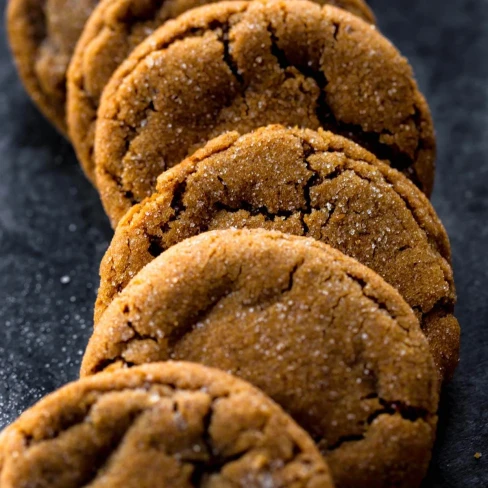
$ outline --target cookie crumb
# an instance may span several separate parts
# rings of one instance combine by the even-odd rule
[[[482,453],[478,452],[477,451],[474,455],[474,458],[478,460],[482,457]]]

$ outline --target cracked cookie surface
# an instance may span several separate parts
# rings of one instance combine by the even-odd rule
[[[274,123],[315,129],[321,127],[346,135],[367,147],[381,159],[390,161],[392,166],[402,170],[428,194],[433,186],[435,143],[429,110],[415,83],[410,65],[374,27],[346,11],[327,5],[322,7],[311,2],[270,0],[253,2],[224,2],[195,9],[164,25],[145,40],[118,69],[105,89],[98,114],[95,148],[96,178],[104,207],[114,226],[131,205],[150,195],[161,172],[176,164],[210,139],[230,130],[246,133],[261,126]]]
[[[426,340],[411,309],[394,289],[368,268],[328,246],[312,239],[255,229],[215,231],[199,235],[172,247],[144,268],[112,303],[103,316],[94,332],[83,360],[82,375],[155,361],[171,359],[192,361],[219,367],[254,384],[276,401],[313,437],[328,460],[335,484],[339,487],[355,487],[360,479],[365,487],[417,487],[427,468],[434,436],[438,398],[437,374]]]
[[[90,180],[95,181],[93,153],[97,111],[103,89],[117,68],[137,45],[158,27],[168,20],[176,17],[187,10],[209,3],[214,3],[214,0],[118,0],[105,0],[100,3],[88,21],[73,56],[68,75],[68,96],[67,115],[70,137],[75,147],[80,162]],[[363,0],[319,0],[315,3],[334,5],[347,10],[369,22],[374,23],[374,15]]]
[[[66,74],[71,57],[86,21],[99,0],[9,0],[7,12],[7,25],[10,43],[18,71],[28,93],[44,115],[54,124],[59,131],[66,135],[67,129],[65,118],[66,90]]]
[[[279,126],[269,126],[240,137],[237,133],[229,133],[213,140],[193,156],[161,175],[153,195],[131,209],[119,224],[111,244],[102,261],[100,272],[101,280],[95,311],[95,324],[113,299],[139,270],[166,249],[187,238],[209,230],[231,228],[262,228],[311,237],[324,242],[355,258],[375,271],[398,290],[417,315],[430,344],[442,377],[449,378],[457,365],[459,354],[459,325],[453,314],[456,296],[450,259],[450,245],[444,229],[428,199],[400,173],[379,162],[374,156],[348,140],[324,131],[289,129]]]
[[[169,362],[149,365],[86,379],[69,385],[48,396],[24,414],[0,435],[0,483],[2,488],[39,487],[63,488],[72,487],[110,488],[121,486],[132,488],[171,487],[277,487],[333,488],[326,464],[313,442],[279,407],[254,387],[221,371],[194,364]]]

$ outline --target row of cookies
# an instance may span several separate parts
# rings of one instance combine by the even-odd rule
[[[116,385],[134,375],[136,388],[147,363],[155,362],[158,376],[176,366],[159,361],[189,361],[220,368],[254,384],[272,398],[307,431],[324,456],[336,487],[377,486],[418,486],[426,472],[434,439],[441,378],[431,352],[455,362],[456,350],[448,351],[441,339],[450,333],[437,323],[439,334],[425,337],[429,332],[396,290],[371,270],[322,242],[319,234],[328,235],[324,219],[344,228],[336,233],[352,247],[361,240],[361,216],[389,229],[376,239],[380,262],[391,260],[401,273],[415,266],[415,260],[403,269],[401,260],[386,250],[436,256],[417,238],[421,231],[408,220],[405,201],[411,202],[410,215],[432,212],[429,202],[406,178],[348,140],[328,133],[271,126],[243,136],[233,133],[222,136],[161,177],[158,194],[135,207],[121,222],[102,266],[102,282],[118,291],[107,295],[100,289],[97,324],[83,359],[81,375],[86,378],[57,392],[26,414],[31,430],[42,414],[54,423],[64,410],[73,408],[65,397],[98,388],[99,382]],[[138,424],[119,434],[102,422],[94,427],[91,413],[85,410],[69,444],[50,441],[51,424],[45,424],[37,444],[24,443],[30,436],[23,417],[6,432],[5,463],[13,463],[12,453],[24,463],[6,470],[16,476],[35,473],[49,458],[63,474],[67,458],[75,476],[87,476],[84,464],[92,444],[80,453],[79,441],[98,434],[95,453],[110,452],[109,468],[96,466],[92,475],[99,484],[140,479],[138,459],[130,461],[128,472],[120,469],[134,449],[130,439],[136,439],[144,457],[150,441],[164,451],[164,462],[178,465],[170,471],[172,480],[198,487],[194,457],[180,459],[180,450],[169,456],[163,441],[171,434],[162,428],[150,440]],[[330,486],[323,464],[297,479],[294,465],[293,483],[271,467],[288,463],[288,455],[270,446],[267,435],[259,445],[261,464],[247,464],[235,466],[216,446],[210,449],[222,470],[232,469],[236,486],[262,486],[263,475],[271,486],[306,486],[314,472],[322,480],[315,486]],[[308,166],[322,171],[310,187],[311,205],[322,200],[332,191],[334,207],[327,202],[311,210],[279,211],[274,206],[301,181],[308,183],[313,176],[306,173]],[[212,455],[198,451],[199,473],[216,477]],[[298,225],[310,225],[317,237],[296,237],[267,229],[293,230]],[[254,207],[242,200],[238,210],[226,204],[248,195],[263,199],[266,206]],[[176,218],[171,214],[175,183],[185,186]],[[418,291],[422,296],[429,288],[422,278],[432,272],[422,260]],[[223,180],[227,185],[221,205],[209,199]],[[438,221],[432,220],[430,239],[448,244],[433,233],[446,237]],[[162,459],[150,457],[151,477],[143,486],[151,486]],[[159,421],[159,397],[147,414],[157,426]],[[110,411],[105,415],[126,415],[125,391],[115,412]],[[107,446],[111,435],[120,435],[120,447],[114,450]],[[191,444],[199,447],[205,431],[200,427]],[[448,261],[437,255],[436,265],[449,271]],[[171,421],[178,424],[181,411],[173,405]],[[222,429],[243,428],[237,417]],[[187,415],[193,414],[194,399],[189,399]],[[180,427],[186,438],[188,418]],[[167,234],[151,234],[156,229],[167,229]],[[135,278],[123,283],[123,272]],[[67,450],[61,463],[58,449]],[[234,227],[265,228],[239,231]],[[152,381],[145,380],[146,389],[152,389]],[[200,233],[201,229],[228,229]],[[177,364],[182,373],[190,366]],[[311,453],[299,450],[301,459]],[[210,445],[218,442],[212,433]],[[189,449],[182,439],[180,449]],[[165,477],[162,486],[172,486]],[[172,244],[168,236],[179,236]],[[248,410],[245,398],[241,408]]]
[[[113,301],[98,322],[83,359],[81,377],[89,377],[165,360],[188,361],[222,369],[253,384],[279,404],[312,437],[327,463],[336,488],[419,486],[427,470],[435,437],[440,380],[428,343],[413,312],[396,290],[368,268],[317,240],[263,229],[228,229],[206,232],[175,245],[145,266]]]
[[[215,0],[121,0],[11,0],[8,5],[7,16],[7,25],[10,43],[18,70],[26,89],[43,114],[50,120],[61,133],[68,135],[66,116],[68,68],[73,56],[75,57],[71,83],[80,83],[87,99],[83,105],[88,117],[88,126],[93,122],[94,114],[89,112],[90,107],[96,111],[103,88],[117,67],[143,39],[165,22],[192,8],[215,2]],[[325,3],[345,9],[371,23],[375,22],[374,15],[363,0],[324,0],[316,3]],[[88,66],[80,66],[86,53],[91,58]],[[89,154],[83,155],[82,162],[89,158]],[[71,94],[74,100],[81,95]],[[92,141],[87,141],[89,148]]]
[[[121,219],[101,266],[101,280],[95,314],[95,329],[84,356],[81,373],[84,377],[165,360],[191,361],[223,369],[256,385],[284,408],[313,438],[327,461],[337,487],[374,486],[419,486],[426,471],[435,434],[440,384],[451,376],[458,361],[459,325],[453,314],[455,295],[448,238],[428,199],[411,181],[353,142],[323,130],[293,129],[272,125],[243,135],[233,132],[215,138],[189,158],[160,175],[154,194],[135,206]]]
[[[83,360],[82,379],[48,396],[0,434],[0,482],[6,487],[35,486],[123,486],[357,487],[418,487],[427,469],[435,436],[440,380],[426,339],[415,315],[396,290],[364,265],[317,240],[261,229],[243,230],[229,229],[204,233],[177,244],[147,265],[112,303],[101,318]],[[248,380],[281,405],[282,409],[237,377]],[[208,370],[207,366],[219,367],[236,376],[216,370]],[[301,430],[284,411],[308,432]]]
[[[310,433],[327,460],[336,486],[418,486],[425,472],[434,438],[439,384],[451,376],[458,360],[459,326],[453,314],[455,298],[448,237],[423,191],[430,193],[434,177],[435,144],[429,110],[416,85],[408,63],[371,23],[375,20],[361,1],[342,3],[365,20],[328,5],[323,7],[304,1],[225,2],[193,10],[156,29],[160,24],[190,7],[189,2],[105,0],[92,13],[76,47],[67,76],[64,62],[62,114],[82,165],[97,187],[116,234],[101,265],[101,283],[95,311],[95,331],[83,360],[82,377],[102,372],[116,382],[119,368],[174,359],[220,367],[260,387]],[[16,45],[25,33],[18,24],[25,1],[12,1],[9,14],[12,44],[21,72],[25,64]],[[294,486],[291,481],[253,479],[244,486]],[[324,466],[316,469],[321,482],[307,480],[298,486],[326,486]],[[186,472],[198,487],[210,481],[204,467],[196,482],[193,468]],[[223,231],[232,228],[263,228],[267,231]],[[97,482],[107,483],[104,468]],[[157,363],[162,371],[173,366]]]
[[[104,205],[114,226],[131,205],[150,195],[159,174],[180,161],[212,138],[228,130],[246,131],[273,123],[315,129],[322,127],[352,138],[406,174],[427,194],[431,193],[434,177],[435,142],[429,110],[415,82],[410,65],[375,28],[372,15],[362,0],[347,0],[338,3],[364,19],[327,4],[268,2],[225,2],[192,11],[174,21],[164,22],[193,6],[195,2],[179,0],[104,0],[95,8],[74,50],[81,28],[73,21],[85,22],[80,12],[90,13],[94,5],[76,1],[77,9],[68,4],[74,19],[54,1],[11,0],[8,13],[9,38],[19,71],[29,91],[45,113],[52,109],[63,117],[50,116],[56,125],[69,135],[87,175],[99,188]],[[48,88],[57,94],[49,102]]]

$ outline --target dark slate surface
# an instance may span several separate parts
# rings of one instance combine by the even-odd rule
[[[6,44],[4,26],[0,30],[0,428],[12,421],[19,413],[42,396],[76,377],[82,353],[90,332],[92,311],[98,279],[98,265],[111,237],[111,232],[96,193],[82,175],[69,144],[48,125],[29,101],[15,74]],[[455,377],[444,393],[438,439],[426,487],[488,487],[488,224],[488,161],[486,155],[488,151],[488,0],[371,0],[381,28],[412,62],[420,85],[431,105],[437,128],[439,148],[437,183],[433,201],[450,234],[459,296],[457,313],[463,328],[462,361]],[[478,461],[473,457],[478,451],[484,455]],[[0,8],[4,11],[6,0],[0,0]]]

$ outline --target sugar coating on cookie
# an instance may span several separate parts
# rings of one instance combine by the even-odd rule
[[[270,126],[240,137],[237,133],[229,133],[212,141],[194,155],[161,175],[154,194],[131,209],[119,224],[100,269],[101,281],[95,311],[95,324],[113,299],[144,266],[165,250],[186,238],[213,229],[260,227],[314,238],[329,244],[370,267],[396,288],[417,314],[424,332],[428,338],[442,377],[449,378],[457,365],[459,354],[459,325],[453,314],[456,296],[450,260],[450,248],[446,233],[428,199],[400,173],[379,162],[373,155],[352,142],[324,131],[289,129],[279,126]]]
[[[93,154],[96,117],[102,91],[117,68],[133,49],[158,27],[168,20],[176,17],[187,10],[206,4],[215,2],[215,0],[144,0],[103,0],[97,7],[87,22],[72,59],[68,76],[68,93],[67,116],[70,138],[73,143],[82,166],[90,180],[95,181],[95,166]],[[374,15],[363,0],[319,0],[315,3],[334,5],[347,10],[369,22],[374,23]]]
[[[24,414],[0,435],[0,485],[4,488],[89,486],[95,488],[122,486],[135,488],[170,487],[280,487],[333,488],[326,464],[313,442],[277,405],[252,386],[221,371],[194,364],[169,362],[149,365],[82,380],[64,387],[44,399]]]
[[[256,385],[283,407],[316,441],[328,460],[337,487],[354,487],[360,479],[365,487],[417,486],[425,473],[434,437],[438,396],[437,373],[425,338],[412,311],[395,290],[371,270],[330,247],[314,240],[259,229],[215,231],[199,235],[172,247],[144,268],[112,303],[101,319],[89,343],[82,365],[82,375],[166,359],[187,360],[221,368]]]
[[[99,0],[9,0],[7,11],[7,27],[10,44],[18,71],[27,91],[42,112],[56,127],[59,131],[66,135],[67,129],[65,118],[66,90],[66,74],[71,57],[86,21]]]
[[[272,123],[316,129],[320,126],[345,135],[367,147],[380,158],[406,173],[416,184],[429,194],[433,184],[435,145],[432,123],[428,108],[415,83],[410,65],[374,27],[346,11],[327,5],[322,7],[312,2],[271,0],[251,2],[227,2],[209,5],[188,12],[157,30],[135,50],[116,72],[104,91],[98,114],[95,149],[97,184],[105,209],[114,225],[134,203],[150,195],[161,172],[176,164],[210,139],[230,130],[246,133]]]

